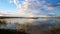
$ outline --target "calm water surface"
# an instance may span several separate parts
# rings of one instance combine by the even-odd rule
[[[53,18],[49,18],[41,19],[43,18],[35,19],[29,19],[17,18],[14,18],[10,19],[2,19],[0,20],[5,20],[7,24],[5,25],[1,25],[0,28],[11,29],[15,29],[19,26],[14,23],[17,23],[22,24],[27,23],[31,23],[33,25],[39,25],[43,27],[43,28],[46,27],[44,28],[51,26],[53,26],[58,23],[60,24],[60,19]]]

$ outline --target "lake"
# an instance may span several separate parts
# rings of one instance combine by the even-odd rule
[[[60,19],[52,18],[44,18],[34,19],[30,19],[18,18],[13,18],[7,19],[9,18],[5,19],[0,19],[1,20],[6,22],[8,24],[4,25],[2,25],[4,24],[0,25],[0,28],[9,29],[16,29],[19,25],[16,24],[26,24],[24,23],[28,24],[27,23],[32,25],[33,26],[38,25],[42,28],[43,28],[47,29],[50,25],[51,27],[56,25],[58,22],[60,25]]]

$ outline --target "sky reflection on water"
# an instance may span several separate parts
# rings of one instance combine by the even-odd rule
[[[22,23],[21,24],[25,23],[29,23],[30,24],[31,23],[33,25],[38,25],[42,27],[43,28],[50,27],[48,26],[53,26],[58,23],[60,23],[60,20],[56,19],[51,19],[53,18],[49,19],[21,19],[17,18],[19,19],[3,19],[8,23],[5,25],[1,25],[0,28],[11,29],[15,29],[19,26],[14,23],[20,23],[18,24]]]

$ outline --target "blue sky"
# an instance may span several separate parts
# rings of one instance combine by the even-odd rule
[[[8,0],[0,0],[0,9],[1,11],[5,11],[9,10],[12,11],[16,10],[16,6],[14,4],[10,4]]]
[[[21,7],[21,6],[18,6],[20,4],[22,5],[22,3],[24,3],[24,1],[21,0],[0,0],[0,12],[9,14],[9,13],[15,13],[18,14],[19,13],[20,14],[21,12],[20,13],[18,11],[20,11],[21,10],[21,8],[19,8],[19,7]],[[52,12],[51,11],[54,12],[56,14],[56,16],[60,16],[60,0],[38,0],[39,2],[45,1],[46,5],[48,9],[48,7],[53,7],[51,9],[53,8],[53,10],[47,10],[45,6],[41,4],[42,5],[42,8],[39,6],[39,8],[38,9],[35,9],[35,12],[33,12],[33,15],[35,15],[35,13],[39,13],[40,14],[39,12],[41,11],[43,13],[47,15],[49,15],[49,14],[47,14],[48,11]],[[27,14],[31,14],[31,13],[27,12]],[[42,11],[40,10],[40,8],[42,9]],[[22,13],[22,14],[26,14],[26,13]],[[44,8],[43,10],[42,8]],[[34,7],[37,8],[37,7]],[[31,11],[30,9],[29,10]],[[51,4],[49,5],[49,4]],[[20,9],[18,10],[18,9]],[[43,7],[44,6],[44,7]],[[18,8],[17,7],[18,7]],[[30,7],[31,8],[31,7]],[[34,8],[33,8],[34,9]],[[27,10],[28,11],[28,10]],[[34,11],[34,10],[33,10]],[[40,10],[40,11],[39,11]],[[23,12],[23,11],[22,11]],[[24,11],[25,12],[25,11]]]

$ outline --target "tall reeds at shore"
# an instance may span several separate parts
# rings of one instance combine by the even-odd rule
[[[6,21],[2,20],[0,20],[0,25],[2,25],[6,24]]]

